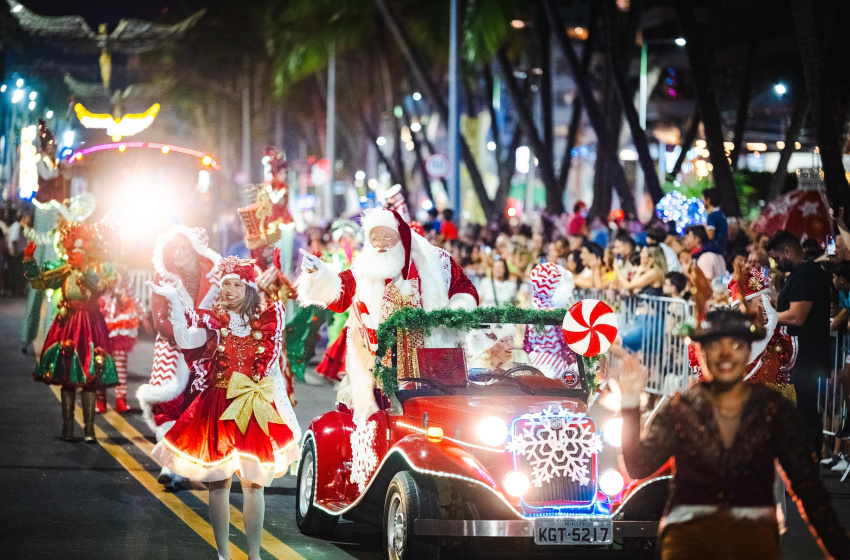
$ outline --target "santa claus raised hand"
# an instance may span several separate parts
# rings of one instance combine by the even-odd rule
[[[298,281],[299,302],[303,305],[320,305],[336,312],[346,311],[355,300],[360,301],[376,327],[397,310],[410,307],[431,311],[444,308],[469,310],[478,306],[478,293],[458,263],[454,262],[446,251],[434,246],[410,228],[396,211],[375,208],[362,219],[365,241],[363,250],[354,260],[350,270],[339,273],[316,257],[302,251],[301,275]],[[349,324],[346,356],[348,374],[339,389],[337,400],[353,409],[356,422],[362,420],[378,410],[374,395],[375,381],[372,374],[375,358],[363,338],[364,328],[370,325]],[[415,359],[415,347],[455,347],[453,336],[443,329],[434,329],[429,337],[413,332],[399,338],[399,362]],[[400,373],[409,364],[399,363]],[[364,313],[352,315],[351,321]]]

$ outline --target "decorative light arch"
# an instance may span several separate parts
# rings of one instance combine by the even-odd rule
[[[143,148],[157,150],[166,155],[172,152],[180,153],[198,158],[203,166],[210,167],[217,171],[221,169],[221,165],[209,154],[196,150],[179,146],[168,144],[149,142],[119,142],[115,143],[95,145],[76,151],[65,159],[70,164],[74,163],[82,159],[86,155],[97,152],[111,150],[116,150],[123,154],[129,149]]]

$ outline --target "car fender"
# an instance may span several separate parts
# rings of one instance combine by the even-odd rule
[[[304,438],[305,444],[309,438],[314,441],[316,452],[316,486],[314,496],[314,502],[321,504],[342,501],[345,497],[349,474],[349,470],[345,468],[346,463],[351,463],[350,437],[355,428],[352,415],[335,410],[324,414],[312,421]]]

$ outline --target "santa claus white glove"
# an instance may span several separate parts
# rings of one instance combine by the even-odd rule
[[[193,349],[202,346],[206,341],[206,333],[202,330],[195,327],[189,327],[186,317],[184,307],[179,295],[175,287],[169,285],[155,284],[151,282],[146,282],[153,292],[164,297],[168,300],[170,309],[170,321],[172,324],[175,341],[180,348],[185,349]]]
[[[310,274],[320,270],[323,266],[323,262],[317,257],[302,249],[298,249],[302,255],[301,268],[303,272]]]

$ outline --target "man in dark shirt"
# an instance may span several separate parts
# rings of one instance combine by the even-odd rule
[[[789,334],[797,337],[798,347],[796,362],[791,372],[791,380],[795,388],[798,410],[804,422],[815,452],[820,454],[822,441],[822,419],[817,406],[819,378],[828,376],[830,372],[830,278],[817,263],[806,260],[800,242],[793,234],[783,230],[776,233],[768,244],[768,251],[780,271],[791,272],[778,296],[777,317],[779,324],[788,326]]]
[[[728,227],[727,218],[719,207],[720,195],[719,191],[715,187],[704,190],[702,195],[705,206],[705,210],[707,218],[705,226],[711,241],[704,246],[707,251],[714,252],[724,255],[726,251],[728,239]]]

